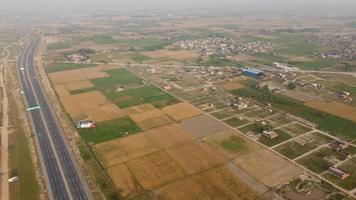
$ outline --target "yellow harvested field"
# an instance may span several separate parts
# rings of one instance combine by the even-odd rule
[[[144,104],[140,105],[128,108],[122,109],[126,114],[127,115],[132,115],[145,112],[152,110],[153,110],[157,109],[151,104]]]
[[[98,78],[109,77],[109,73],[108,75],[105,71],[102,71],[100,65],[99,67],[89,68],[78,69],[70,70],[63,71],[50,73],[49,76],[53,83],[56,84],[67,84],[65,83],[80,81],[94,79]]]
[[[148,120],[154,118],[162,117],[166,115],[165,114],[159,110],[157,109],[153,109],[155,110],[151,110],[140,113],[129,115],[132,120],[136,122],[139,122]]]
[[[71,95],[68,91],[64,85],[55,85],[54,87],[57,93],[60,97],[65,96],[69,96]]]
[[[234,160],[234,163],[257,180],[269,187],[274,187],[279,185],[283,183],[296,177],[302,173],[302,169],[291,163],[267,149],[262,148],[258,150],[244,155]]]
[[[170,148],[188,143],[189,143],[195,140],[195,137],[191,134],[187,132],[180,126],[176,124],[172,124],[170,125],[164,126],[146,131],[147,136],[159,146],[164,149]]]
[[[332,102],[328,102],[316,100],[311,100],[313,101],[309,101],[304,104],[305,105],[309,107],[317,109],[331,114],[334,115],[356,122],[356,108],[345,104],[333,101]]]
[[[162,116],[160,117],[153,118],[143,121],[136,122],[137,125],[143,130],[148,130],[154,128],[159,127],[173,123],[175,122],[170,118],[166,116]]]
[[[256,151],[257,150],[261,148],[261,147],[249,140],[239,133],[233,130],[227,130],[216,134],[214,134],[203,139],[203,140],[211,145],[217,149],[230,159],[234,159],[238,157],[240,157],[250,152]],[[239,143],[236,142],[238,146],[236,146],[234,150],[224,148],[224,142],[230,141],[230,137],[235,137],[239,138]]]
[[[165,151],[161,151],[152,154],[129,161],[127,165],[142,187],[147,190],[151,190],[164,185],[168,183],[184,177],[186,176],[186,172],[180,167],[178,163],[171,158]]]
[[[107,171],[120,195],[125,198],[128,198],[133,196],[141,190],[140,186],[136,183],[135,179],[129,170],[127,166],[123,164],[119,164],[119,165],[114,166],[107,169]]]
[[[152,153],[161,150],[158,146],[143,133],[139,133],[122,138],[119,138],[95,145],[94,146],[95,151],[102,161],[104,165],[108,167],[113,166],[117,164],[124,163],[132,159],[138,158]]]
[[[143,55],[153,58],[166,58],[166,57],[177,60],[182,61],[187,60],[191,60],[195,59],[199,57],[199,55],[196,51],[188,50],[181,50],[173,51],[166,49],[161,49],[163,50],[159,50],[142,52]]]
[[[154,110],[151,110],[143,112],[130,115],[129,115],[132,120],[143,130],[146,130],[173,123],[173,120],[172,120],[168,117],[161,111],[157,109],[152,109]]]
[[[241,200],[254,200],[258,197],[258,193],[256,192],[242,181],[236,176],[232,173],[224,166],[220,167],[214,168],[183,179],[159,188],[153,192],[153,199],[162,200],[211,200],[218,199]]]
[[[121,118],[125,116],[125,113],[117,107],[117,105],[111,103],[109,104],[108,104],[90,109],[89,110],[85,110],[85,112],[91,120],[93,120],[96,122],[101,122],[110,120],[115,119]]]
[[[175,120],[180,121],[189,118],[197,116],[202,114],[203,113],[192,105],[188,103],[179,103],[170,106],[164,107],[162,110],[163,112]]]
[[[66,89],[67,90],[69,91],[82,89],[94,87],[94,86],[91,82],[87,80],[82,80],[84,81],[78,81],[66,83],[64,85]]]
[[[217,165],[223,164],[228,161],[225,156],[216,150],[211,148],[208,144],[202,143],[188,143],[188,144],[171,148],[166,150],[168,154],[184,168],[189,174],[193,174],[210,168]]]

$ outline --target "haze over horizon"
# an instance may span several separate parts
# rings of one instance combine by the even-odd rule
[[[144,9],[151,10],[165,10],[204,9],[218,8],[221,9],[263,9],[322,9],[334,9],[350,11],[356,11],[356,0],[248,0],[221,0],[219,1],[213,0],[134,0],[126,1],[128,0],[1,0],[0,11],[4,14],[23,13],[38,13],[45,12],[56,14],[60,14],[61,12],[70,13],[74,13],[78,11],[99,12],[110,10],[111,11],[140,10]]]

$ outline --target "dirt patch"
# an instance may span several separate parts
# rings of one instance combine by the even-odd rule
[[[198,138],[202,138],[211,135],[215,133],[221,132],[225,130],[230,129],[227,126],[220,122],[212,118],[207,115],[202,115],[200,116],[184,120],[179,124],[186,130],[194,135]]]
[[[71,82],[64,84],[66,89],[69,91],[82,89],[94,87],[94,86],[90,81],[86,80],[82,81]]]
[[[133,176],[126,165],[122,164],[121,164],[114,166],[107,169],[107,171],[120,195],[125,198],[131,197],[137,193],[141,190],[139,185],[135,182],[135,180]]]
[[[209,168],[227,162],[226,158],[216,150],[211,148],[208,144],[202,143],[188,143],[188,144],[180,146],[166,150],[168,154],[184,168],[189,174],[193,174]]]
[[[337,116],[356,122],[356,108],[349,106],[345,104],[333,101],[331,102],[327,102],[315,100],[316,101],[310,101],[304,104],[306,105],[306,106],[320,110]]]
[[[265,149],[260,149],[257,151],[255,151],[242,156],[234,160],[234,162],[237,166],[241,168],[253,177],[265,185],[270,187],[274,187],[299,175],[303,171],[299,167],[287,161],[270,151]]]
[[[71,95],[68,91],[64,85],[55,85],[54,87],[57,93],[60,97],[66,96],[70,96]]]
[[[194,139],[193,135],[187,132],[180,126],[176,124],[172,124],[170,125],[164,126],[147,131],[146,132],[147,136],[151,139],[159,146],[164,149],[165,149],[188,143],[194,141]]]
[[[129,161],[127,164],[129,168],[132,172],[138,181],[144,189],[154,189],[167,183],[179,179],[177,178],[182,178],[186,175],[185,171],[165,152],[162,151],[155,153]]]
[[[189,118],[197,116],[202,114],[203,113],[192,105],[188,103],[179,103],[177,104],[165,107],[162,110],[163,112],[171,117],[175,120],[180,121]]]
[[[227,130],[204,138],[204,142],[205,141],[216,148],[226,156],[231,159],[233,159],[237,158],[261,148],[257,145],[244,137],[240,134],[233,130]],[[236,137],[237,139],[233,138]]]
[[[130,116],[133,121],[143,130],[146,130],[151,129],[157,127],[163,126],[174,122],[161,111],[157,109],[153,109],[155,110],[152,110],[144,112],[131,115]]]
[[[244,85],[237,81],[229,81],[231,82],[227,82],[221,86],[223,87],[223,88],[227,90],[233,90],[240,89],[245,87]]]
[[[244,54],[240,54],[235,56],[234,56],[231,58],[235,61],[253,61],[262,60],[257,57]]]
[[[290,97],[303,102],[311,101],[316,99],[320,99],[321,98],[317,96],[312,94],[301,91],[295,90],[291,91],[288,91],[283,93],[283,95]]]

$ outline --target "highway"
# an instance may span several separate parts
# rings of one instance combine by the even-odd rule
[[[62,128],[59,124],[57,119],[50,106],[44,92],[40,82],[37,78],[37,76],[34,59],[36,51],[39,45],[39,39],[31,35],[29,47],[20,49],[20,54],[18,60],[18,71],[22,89],[26,104],[28,108],[36,108],[28,111],[32,122],[32,127],[36,140],[36,147],[38,151],[43,172],[45,176],[50,200],[51,199],[58,200],[68,200],[66,199],[83,200],[92,199],[90,191],[80,171],[77,166],[69,147],[62,133]]]

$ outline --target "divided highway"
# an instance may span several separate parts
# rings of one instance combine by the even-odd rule
[[[45,174],[50,199],[61,200],[73,199],[74,200],[83,200],[92,199],[90,191],[80,171],[77,166],[64,137],[62,134],[62,129],[46,98],[40,82],[37,78],[34,57],[39,44],[39,39],[36,37],[31,37],[29,47],[20,50],[20,54],[18,60],[18,70],[23,93],[28,108],[32,108],[27,110],[32,120],[32,126],[36,140],[36,146],[39,154],[44,176]]]

